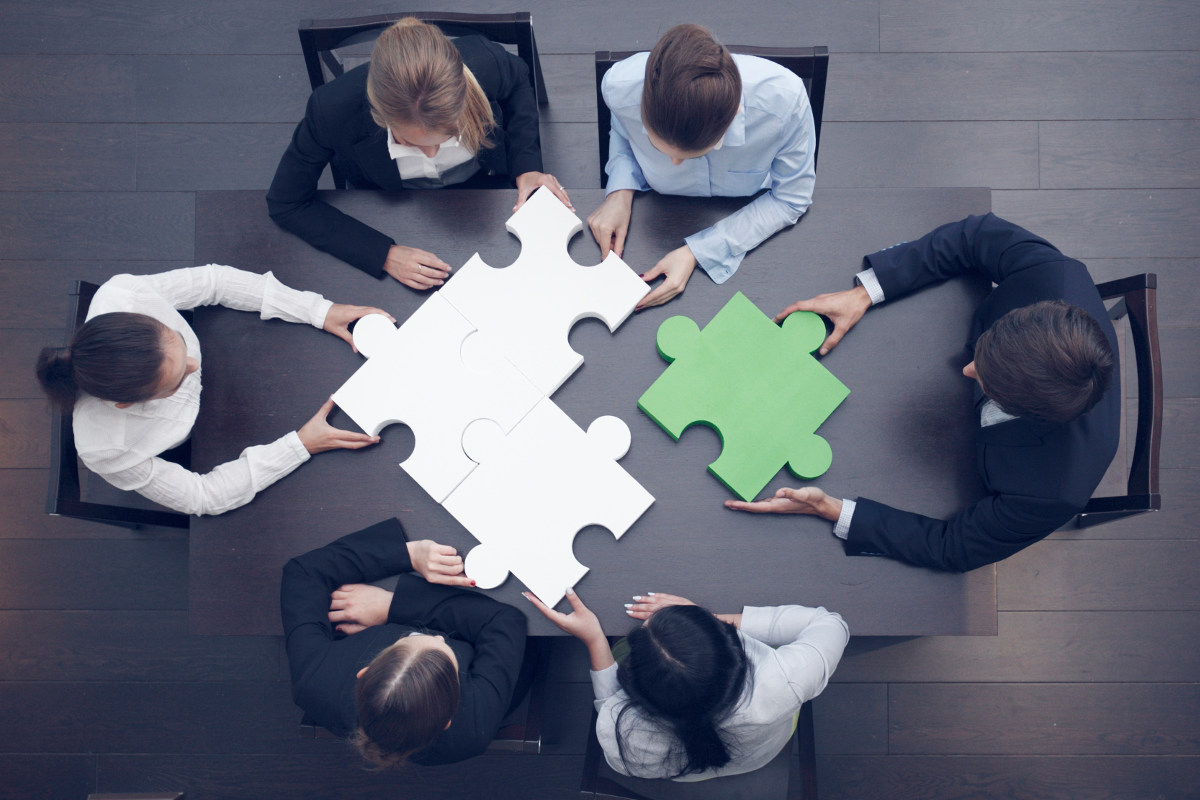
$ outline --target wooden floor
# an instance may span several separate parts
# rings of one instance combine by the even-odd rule
[[[1149,270],[1160,275],[1160,321],[1167,397],[1163,466],[1164,512],[1044,541],[999,566],[998,637],[854,640],[833,684],[815,704],[823,798],[1200,798],[1200,279],[1200,5],[1193,0],[802,0],[731,4],[707,0],[537,0],[531,4],[551,99],[542,127],[546,164],[568,186],[598,186],[591,50],[647,48],[671,23],[704,22],[731,44],[828,44],[831,56],[817,192],[824,186],[989,186],[995,209],[1087,262],[1098,280]],[[192,264],[194,191],[214,188],[265,189],[308,94],[294,29],[298,20],[393,10],[387,3],[279,0],[0,0],[0,438],[0,798],[82,798],[90,791],[187,790],[188,798],[570,798],[577,788],[589,691],[580,654],[564,641],[548,753],[536,756],[494,755],[449,768],[382,777],[362,771],[339,743],[299,740],[279,638],[193,637],[186,634],[187,542],[181,533],[136,533],[43,516],[50,421],[31,374],[37,349],[60,340],[68,281]],[[514,10],[492,0],[442,3],[447,10]]]

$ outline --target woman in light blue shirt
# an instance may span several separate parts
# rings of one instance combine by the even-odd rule
[[[664,281],[642,300],[637,309],[663,304],[682,292],[698,263],[717,284],[726,281],[738,268],[745,254],[776,232],[795,223],[811,203],[815,174],[815,128],[806,90],[799,77],[772,62],[751,56],[732,55],[705,30],[697,25],[678,25],[666,33],[649,54],[640,53],[613,65],[604,78],[601,91],[612,116],[606,200],[587,220],[604,256],[612,249],[621,255],[628,229],[634,192],[652,189],[662,194],[697,196],[749,196],[768,190],[746,206],[711,227],[687,237],[683,246],[671,251],[643,276],[648,282],[663,276]]]

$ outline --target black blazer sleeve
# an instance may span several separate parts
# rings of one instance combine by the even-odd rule
[[[335,81],[314,92],[309,99],[304,119],[298,124],[288,147],[282,157],[267,195],[268,213],[277,224],[315,247],[336,257],[375,277],[383,277],[383,267],[389,248],[396,243],[392,238],[331,206],[317,197],[317,186],[322,172],[334,157],[338,144],[336,132],[353,123],[354,118],[361,113],[361,99],[356,92],[348,92]],[[356,83],[358,76],[348,73],[340,79]]]
[[[989,213],[941,226],[917,240],[894,246],[864,257],[864,265],[872,267],[888,302],[949,278],[973,272],[982,273],[998,284],[1017,273],[1055,259],[1066,260],[1056,248],[1045,240],[1016,225]]]

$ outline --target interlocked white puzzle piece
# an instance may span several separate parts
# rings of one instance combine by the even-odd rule
[[[488,422],[473,423],[463,434],[463,448],[479,465],[442,504],[481,543],[468,553],[464,570],[483,589],[500,585],[510,572],[551,608],[588,572],[573,556],[573,539],[585,525],[603,525],[619,539],[653,502],[654,498],[616,462],[627,452],[631,441],[628,426],[618,418],[605,415],[594,420],[585,433],[550,399],[543,399],[506,435]]]
[[[494,337],[497,348],[546,395],[551,395],[584,361],[570,346],[567,338],[572,325],[587,316],[599,317],[614,332],[650,288],[612,251],[599,266],[581,267],[570,258],[567,247],[572,237],[582,229],[582,222],[546,188],[539,188],[507,222],[507,229],[519,238],[522,248],[515,263],[499,270],[488,266],[476,253],[438,292],[479,330]]]
[[[373,435],[389,424],[401,422],[413,428],[415,444],[412,454],[400,465],[440,504],[476,466],[462,450],[462,433],[474,420],[489,419],[508,432],[543,396],[510,362],[503,358],[486,335],[480,333],[443,298],[434,294],[398,329],[385,316],[373,314],[358,320],[353,335],[356,348],[368,359],[332,398],[363,430]]]

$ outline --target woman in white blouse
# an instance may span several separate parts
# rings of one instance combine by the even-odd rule
[[[135,491],[161,505],[190,515],[219,514],[248,503],[256,493],[283,477],[317,453],[339,448],[358,449],[379,441],[377,437],[335,429],[325,421],[333,402],[329,399],[306,425],[269,444],[249,447],[237,458],[201,475],[157,456],[187,440],[198,413],[201,390],[201,357],[199,341],[178,310],[213,304],[260,313],[261,318],[304,322],[353,343],[348,325],[368,313],[388,314],[376,308],[335,304],[316,293],[298,291],[283,285],[269,272],[262,275],[213,264],[144,276],[124,274],[113,277],[94,294],[86,321],[66,348],[45,348],[38,359],[37,376],[48,396],[61,410],[73,409],[74,438],[79,457],[88,468],[119,489]]]
[[[741,614],[715,615],[681,597],[660,593],[634,597],[626,613],[646,622],[627,636],[629,653],[617,664],[596,616],[568,589],[573,614],[563,614],[548,608],[529,593],[525,594],[550,620],[588,645],[597,713],[597,737],[610,767],[621,774],[642,778],[696,781],[754,771],[770,762],[791,739],[800,705],[820,694],[836,667],[850,635],[839,614],[804,606],[744,607]]]

